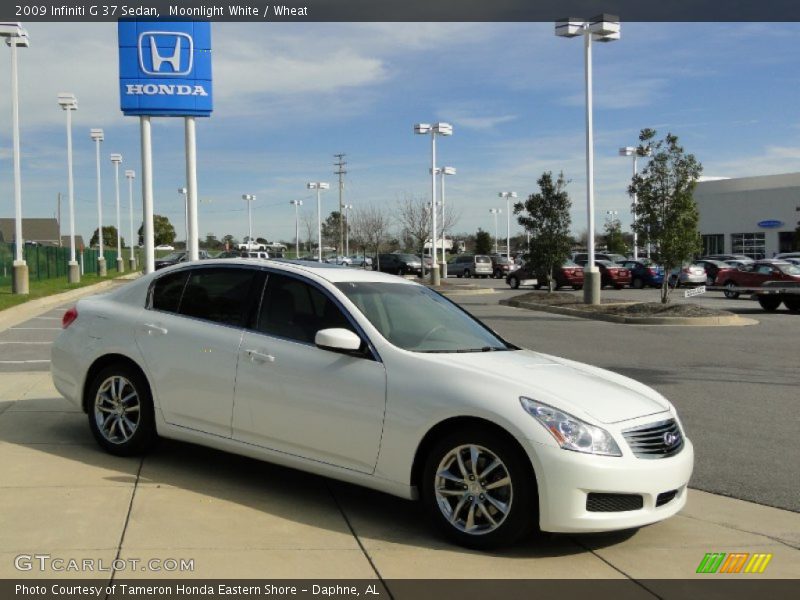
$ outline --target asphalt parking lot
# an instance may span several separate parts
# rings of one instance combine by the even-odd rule
[[[774,556],[764,577],[795,578],[800,572],[800,516],[797,512],[798,450],[793,442],[797,421],[797,360],[791,350],[800,330],[800,317],[788,314],[754,315],[762,323],[748,327],[662,327],[617,325],[498,306],[498,299],[512,295],[499,281],[481,280],[477,285],[498,288],[501,292],[457,297],[457,301],[514,343],[606,367],[633,376],[659,389],[677,405],[696,448],[697,463],[687,508],[675,518],[641,530],[599,535],[545,535],[512,549],[486,553],[464,550],[439,540],[428,528],[417,505],[368,490],[191,445],[166,441],[145,458],[120,459],[99,451],[89,433],[85,415],[59,397],[48,376],[49,343],[56,335],[63,306],[0,332],[0,360],[0,556],[0,577],[86,577],[87,573],[19,572],[13,562],[20,553],[45,553],[62,558],[125,559],[193,559],[194,571],[184,573],[115,569],[87,574],[98,578],[164,577],[353,578],[377,579],[428,578],[691,578],[705,553],[713,551],[770,552]],[[670,597],[648,592],[645,597]]]

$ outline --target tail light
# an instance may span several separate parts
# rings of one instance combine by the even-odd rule
[[[653,268],[648,268],[648,273],[651,275],[656,275],[657,273],[657,271]]]
[[[62,329],[66,329],[78,318],[78,314],[77,307],[73,306],[67,310],[64,314],[62,318]]]

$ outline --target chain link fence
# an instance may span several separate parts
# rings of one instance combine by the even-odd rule
[[[47,246],[27,244],[23,248],[23,256],[28,266],[29,272],[29,281],[33,282],[48,279],[62,278],[66,279],[68,271],[68,264],[70,256],[70,249],[66,247]],[[0,287],[11,286],[15,251],[15,244],[0,243]],[[83,273],[96,273],[99,251],[95,249],[86,249],[81,252],[76,249],[76,260],[81,264]],[[116,272],[116,265],[117,254],[116,250],[105,250],[104,254],[108,272]],[[123,257],[127,257],[127,253],[123,250]],[[127,268],[127,258],[124,266]]]

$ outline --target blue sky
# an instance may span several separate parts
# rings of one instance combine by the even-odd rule
[[[447,179],[447,202],[459,208],[457,231],[494,230],[489,208],[499,206],[498,191],[513,190],[524,196],[536,190],[536,180],[544,170],[565,171],[573,204],[573,230],[585,229],[584,105],[583,52],[581,40],[555,38],[551,23],[485,24],[218,23],[213,25],[215,114],[198,122],[200,233],[244,235],[248,224],[242,193],[254,193],[254,234],[273,240],[294,238],[294,212],[288,201],[303,198],[307,211],[314,209],[314,198],[305,188],[306,181],[334,181],[333,153],[347,153],[346,201],[357,207],[372,203],[394,208],[403,196],[429,197],[430,138],[412,135],[414,122],[450,121],[456,133],[438,142],[439,163],[457,167],[458,174]],[[800,28],[797,24],[623,23],[620,42],[594,45],[596,220],[600,229],[607,210],[618,210],[624,224],[631,222],[626,188],[631,172],[630,159],[617,156],[619,146],[634,145],[643,126],[673,132],[704,165],[704,176],[746,176],[800,171],[800,57],[796,49]],[[73,122],[77,232],[87,236],[97,227],[93,145],[87,133],[91,127],[104,127],[103,186],[105,224],[114,223],[113,172],[108,153],[123,153],[123,167],[139,171],[138,119],[121,116],[118,99],[115,24],[28,24],[32,48],[20,50],[24,217],[53,216],[58,192],[66,192],[65,119],[55,100],[58,92],[72,91],[80,102]],[[183,128],[181,119],[154,120],[155,211],[170,218],[183,238],[183,209],[176,190],[184,185]],[[0,50],[0,216],[13,216],[10,144],[9,62],[7,49]],[[324,214],[338,207],[335,189],[323,195]],[[128,231],[126,189],[123,184],[123,234]]]

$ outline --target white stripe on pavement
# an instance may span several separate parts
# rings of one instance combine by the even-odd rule
[[[49,363],[52,361],[43,359],[41,360],[28,360],[14,361],[10,361],[0,360],[0,364],[18,364],[41,363]]]
[[[51,345],[55,342],[47,341],[36,341],[32,342],[22,341],[0,341],[0,345],[17,344],[40,345]]]
[[[8,329],[11,330],[60,330],[63,328],[58,327],[54,328],[52,327],[12,327]]]

